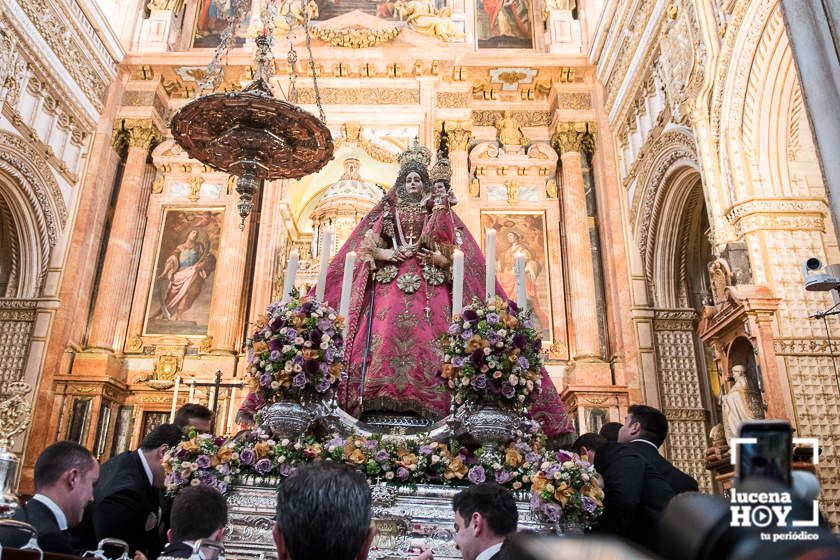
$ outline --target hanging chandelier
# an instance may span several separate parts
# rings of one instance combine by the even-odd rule
[[[275,0],[271,0],[261,14],[266,26],[256,38],[255,73],[253,81],[241,91],[202,95],[177,111],[170,124],[175,141],[193,158],[209,166],[237,177],[236,190],[239,195],[238,209],[241,219],[240,230],[253,207],[253,199],[263,180],[296,179],[318,171],[332,159],[334,147],[330,132],[326,125],[318,88],[309,30],[309,15],[305,7],[306,0],[301,0],[303,22],[295,21],[291,9],[286,15],[289,25],[289,49],[290,82],[285,101],[277,98],[272,93],[269,82],[274,73],[274,62],[271,48],[273,40],[274,21],[277,11]],[[296,105],[295,72],[297,57],[292,41],[292,30],[299,23],[304,31],[319,118]],[[233,11],[206,72],[201,91],[215,89],[222,77],[221,59],[235,43],[235,29],[247,11],[251,0],[234,0]]]

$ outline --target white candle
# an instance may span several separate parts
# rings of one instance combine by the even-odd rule
[[[316,299],[319,303],[323,301],[325,293],[325,288],[327,275],[327,271],[333,243],[334,233],[333,229],[328,227],[324,231],[322,238],[322,244],[320,250],[320,264],[319,273],[316,290]]]
[[[486,229],[486,236],[485,250],[486,262],[486,273],[485,294],[488,301],[495,296],[495,261],[496,229]]]
[[[351,251],[346,254],[342,285],[339,315],[343,317],[345,321],[344,331],[345,337],[347,330],[353,275],[357,255],[355,251]]]
[[[224,435],[231,433],[230,427],[232,422],[235,418],[235,411],[236,388],[235,386],[231,388],[231,390],[229,398],[228,409],[226,417],[225,428]]]
[[[282,301],[287,301],[289,298],[289,294],[292,290],[294,286],[297,270],[299,258],[299,254],[297,250],[293,250],[290,254],[284,283],[283,292],[281,298]]]
[[[172,402],[169,422],[173,424],[175,416],[177,406],[177,402],[180,384],[181,379],[180,376],[175,376],[175,383],[173,393],[173,397]]]
[[[192,378],[190,382],[189,397],[188,402],[193,403],[195,395],[196,386],[196,382],[195,378]]]
[[[526,262],[525,255],[521,253],[516,253],[514,260],[514,269],[516,292],[516,300],[517,306],[521,309],[525,309],[527,302],[527,298],[525,282],[526,266]]]
[[[464,260],[464,253],[458,249],[453,250],[452,291],[452,315],[460,314],[463,303]]]

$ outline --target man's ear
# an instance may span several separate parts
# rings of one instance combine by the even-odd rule
[[[357,560],[367,560],[368,554],[374,538],[376,533],[375,527],[371,526],[365,538],[362,543],[361,547],[357,556]]]
[[[210,536],[210,539],[214,540],[218,542],[223,542],[224,528],[225,527],[221,527]]]
[[[75,488],[79,483],[81,475],[78,469],[72,468],[64,473],[63,477],[67,485],[71,490]]]
[[[170,543],[172,542],[172,529],[168,529],[166,532],[167,541]]]
[[[165,454],[168,449],[169,445],[163,444],[165,445],[162,445],[158,448],[156,453],[158,460],[162,461]]]
[[[471,518],[471,529],[476,537],[481,535],[485,528],[485,520],[482,514],[478,512],[474,512]]]
[[[272,533],[278,555],[278,560],[288,560],[289,558],[282,533],[280,532],[279,528],[275,522],[272,528]]]

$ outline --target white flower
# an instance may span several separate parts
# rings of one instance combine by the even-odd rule
[[[590,478],[588,474],[584,473],[581,476],[582,480],[587,481],[589,481]]]
[[[192,471],[198,470],[198,466],[197,463],[193,462],[190,467]]]
[[[279,389],[280,384],[279,383],[277,380],[271,382],[270,386],[272,390],[276,390]]]
[[[517,400],[520,402],[524,402],[525,398],[525,395],[521,394],[517,396]]]
[[[283,455],[281,455],[278,459],[278,463],[280,463],[281,464],[286,462],[286,457]]]
[[[516,386],[519,382],[519,378],[515,375],[513,375],[513,374],[509,376],[508,381],[512,386]]]
[[[489,355],[491,352],[492,351],[491,348],[487,347],[486,346],[483,350],[485,355]]]
[[[198,479],[193,479],[190,481],[190,485],[193,486],[197,486],[200,484],[200,480]]]
[[[503,337],[507,335],[507,331],[504,329],[500,329],[497,333],[498,336]]]
[[[299,336],[294,339],[294,343],[297,345],[301,345],[304,343],[304,339],[301,337]]]
[[[231,479],[232,478],[228,475],[226,475],[223,479],[225,483],[230,483]]]
[[[385,478],[388,480],[392,480],[394,477],[395,476],[393,471],[388,471],[387,473],[386,471]]]
[[[323,342],[319,345],[320,349],[325,350],[329,347],[329,343],[327,342]]]
[[[334,313],[330,313],[328,316],[328,318],[330,321],[334,321],[336,319],[336,315]]]
[[[302,370],[302,368],[301,364],[294,364],[293,367],[293,371],[296,372],[301,372]]]
[[[440,462],[441,459],[440,456],[435,454],[431,456],[431,463],[434,465]]]
[[[556,471],[553,475],[553,477],[555,480],[559,480],[561,477],[561,473],[560,471]]]
[[[291,361],[287,361],[284,365],[284,370],[288,372],[291,372],[293,368],[293,365]]]
[[[303,343],[304,347],[309,348],[312,346],[312,342],[308,340]]]
[[[283,346],[281,351],[285,354],[290,352],[291,350],[292,352],[292,346],[287,344]]]
[[[562,467],[568,469],[574,468],[575,466],[575,464],[572,460],[562,463]]]
[[[502,469],[502,465],[498,463],[494,463],[492,466],[493,469],[498,471]]]
[[[466,377],[465,377],[461,379],[461,384],[464,386],[468,386],[470,383],[470,379]]]
[[[321,341],[324,342],[329,342],[330,340],[330,336],[326,334],[322,334]]]
[[[280,441],[281,446],[285,447],[289,445],[290,441],[289,439],[284,439]]]
[[[463,326],[464,329],[468,329],[470,327],[470,323],[468,322],[464,322],[462,326]]]

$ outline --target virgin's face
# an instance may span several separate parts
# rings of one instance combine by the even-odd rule
[[[405,190],[408,195],[418,195],[422,192],[423,186],[422,180],[420,176],[417,172],[411,172],[406,176],[405,183]]]
[[[197,230],[191,230],[188,235],[188,240],[193,241],[197,240],[198,234]]]

